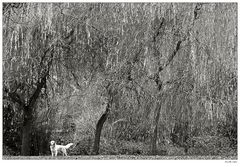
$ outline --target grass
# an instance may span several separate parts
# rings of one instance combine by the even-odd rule
[[[47,156],[2,156],[2,159],[5,160],[122,160],[126,159],[131,160],[236,160],[238,159],[237,156],[193,156],[143,156],[125,155],[99,155],[95,156],[66,156],[68,157],[60,156],[55,157]]]

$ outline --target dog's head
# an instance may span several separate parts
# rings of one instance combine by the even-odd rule
[[[51,146],[55,146],[56,144],[56,142],[55,141],[51,141],[50,144]]]

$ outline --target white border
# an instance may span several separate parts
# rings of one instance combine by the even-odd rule
[[[115,3],[119,3],[123,2],[127,3],[136,2],[151,2],[168,3],[177,3],[181,2],[194,3],[201,2],[212,3],[210,2],[216,3],[218,2],[223,3],[236,3],[239,1],[237,0],[204,0],[206,1],[199,0],[201,1],[193,0],[174,0],[176,1],[168,0],[149,0],[115,0],[117,1],[111,0],[102,0],[98,1],[94,0],[61,0],[22,0],[24,1],[16,0],[2,0],[2,2],[35,2],[46,2],[44,3],[50,2],[48,3],[55,2],[67,2],[69,3],[74,2],[78,3],[76,2],[84,3],[93,2],[97,3],[98,2]]]
[[[109,166],[113,167],[114,166],[132,166],[130,167],[139,166],[147,167],[150,166],[156,167],[160,166],[162,167],[169,166],[175,166],[173,167],[185,166],[183,167],[189,166],[193,167],[197,166],[201,167],[210,166],[215,166],[219,167],[224,166],[224,167],[229,166],[239,166],[239,162],[235,163],[228,163],[224,160],[83,160],[77,160],[79,161],[69,160],[64,161],[58,160],[2,160],[2,97],[0,103],[1,111],[0,122],[0,130],[1,134],[0,143],[0,159],[1,157],[0,164],[2,166],[13,166],[17,167],[22,166],[26,167],[27,166],[37,165],[41,166],[52,166],[54,167],[59,166],[70,167],[80,166],[85,167],[92,166],[105,166],[105,167]],[[153,0],[149,1],[141,0],[136,1],[134,0],[129,1],[125,0],[118,1],[108,0],[97,1],[93,0],[82,1],[76,0],[69,0],[71,1],[63,0],[59,1],[55,0],[47,1],[49,0],[43,0],[39,1],[29,0],[22,1],[14,0],[10,1],[6,0],[3,0],[0,2],[46,2],[80,2],[84,3],[91,2],[145,2],[177,2],[175,3],[184,2],[192,3],[195,2],[206,2],[211,3],[209,2],[235,3],[239,1],[233,0],[224,1],[222,0],[201,1],[185,0],[165,1]],[[0,69],[1,74],[0,77],[0,92],[2,96],[2,38],[0,38],[0,45],[1,51],[0,55],[1,59],[0,64],[1,68]],[[0,32],[2,36],[2,3],[0,5],[1,11],[0,16],[1,26],[1,30]],[[239,125],[239,120],[238,123],[238,140],[239,138],[239,130],[240,132]],[[239,3],[238,5],[238,20],[239,18]],[[238,60],[238,75],[239,73],[239,58]],[[238,141],[238,151],[240,146]],[[238,84],[240,81],[239,76],[238,78]],[[238,43],[238,50],[239,48],[239,41]],[[239,20],[238,22],[238,28],[239,26]],[[239,34],[238,36],[238,42],[239,40]],[[238,98],[239,96],[239,90],[238,92]],[[239,119],[239,114],[238,115],[238,121]],[[238,86],[239,88],[239,83]]]

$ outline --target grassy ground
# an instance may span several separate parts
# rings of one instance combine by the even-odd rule
[[[66,156],[68,157],[60,156],[55,157],[47,156],[3,156],[2,159],[5,160],[122,160],[126,159],[131,160],[144,160],[142,159],[149,160],[237,160],[237,156],[225,156],[227,157],[219,156],[142,156],[124,155],[100,155],[96,156]]]

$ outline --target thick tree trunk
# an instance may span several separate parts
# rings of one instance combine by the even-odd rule
[[[157,153],[157,145],[158,129],[158,124],[160,115],[161,103],[158,103],[156,109],[157,114],[155,120],[154,125],[153,129],[154,128],[152,136],[152,138],[151,151],[152,155],[156,155]]]
[[[27,107],[25,107],[23,113],[24,119],[22,133],[22,142],[21,151],[21,155],[28,156],[30,155],[31,147],[31,139],[32,123],[32,113],[31,109],[30,109]]]
[[[102,115],[98,121],[97,126],[96,124],[95,138],[94,142],[93,151],[92,153],[95,155],[99,154],[99,146],[101,134],[102,128],[109,114],[110,108],[110,104],[108,103],[105,113]]]
[[[39,80],[36,86],[37,86],[37,88],[29,99],[29,103],[27,104],[25,103],[26,99],[24,99],[17,93],[16,92],[17,89],[20,88],[21,84],[15,88],[15,90],[11,92],[6,88],[4,88],[4,90],[7,94],[9,98],[10,98],[12,102],[18,103],[23,110],[23,119],[22,136],[21,155],[25,155],[26,156],[30,155],[31,147],[31,135],[33,119],[33,110],[36,104],[37,99],[38,99],[40,94],[43,87],[46,87],[46,83],[47,77],[49,73],[49,69],[51,62],[52,64],[52,58],[51,60],[48,64],[48,70]],[[47,49],[46,53],[50,50],[48,49]]]
[[[31,144],[30,146],[31,140],[31,133],[30,128],[31,130],[31,125],[29,124],[25,126],[24,126],[22,130],[22,142],[21,151],[21,155],[25,156],[29,156],[30,154],[30,148]]]
[[[36,104],[36,102],[41,92],[41,89],[45,86],[46,82],[46,78],[48,74],[47,72],[41,79],[39,83],[38,82],[37,87],[35,91],[29,100],[29,104],[26,106],[24,106],[23,117],[24,117],[22,133],[22,139],[21,154],[25,156],[26,156],[30,155],[31,147],[31,133],[32,129],[33,115],[33,109]],[[22,102],[21,102],[22,104],[24,103]]]
[[[152,147],[151,151],[152,155],[156,155],[157,153],[157,135],[158,127],[159,126],[155,125],[152,136]]]

